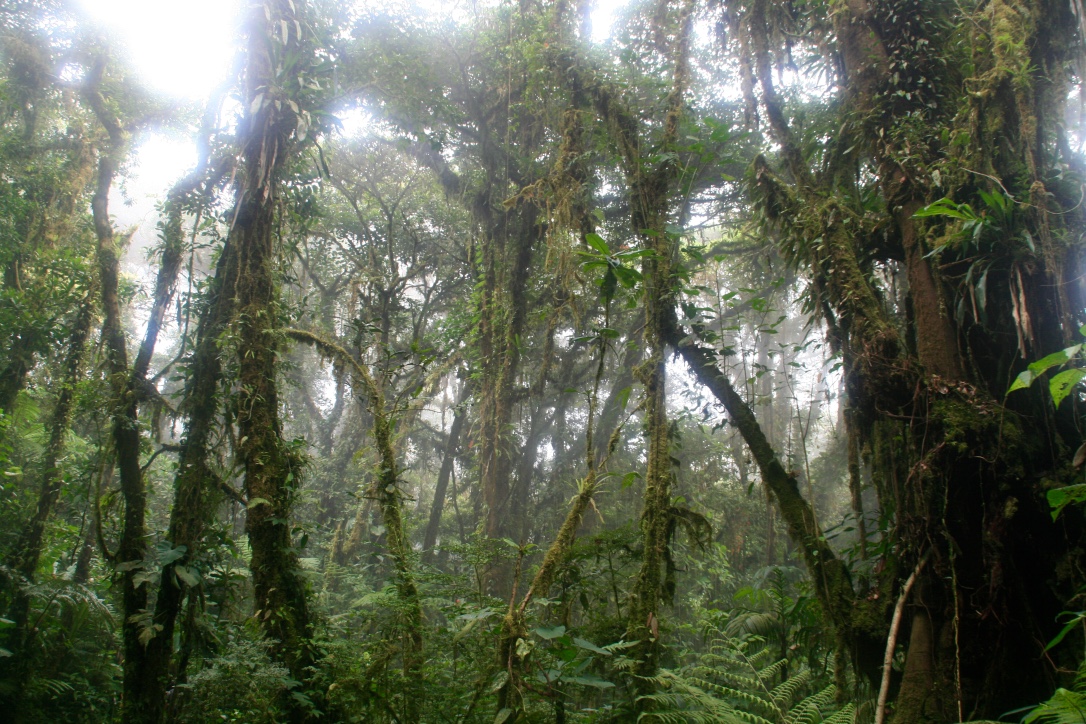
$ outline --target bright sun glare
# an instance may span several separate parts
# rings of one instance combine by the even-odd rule
[[[227,77],[235,49],[235,32],[242,0],[188,0],[184,2],[161,0],[76,0],[89,17],[98,24],[119,44],[122,54],[149,88],[179,101],[199,102]],[[112,202],[111,209],[122,226],[141,225],[134,241],[141,247],[154,232],[154,203],[165,194],[171,183],[188,171],[197,162],[193,140],[154,132],[145,137],[138,148],[125,184],[122,203]],[[593,39],[599,42],[607,39],[616,11],[629,0],[597,0],[593,18]],[[345,119],[348,132],[366,125]],[[441,0],[423,0],[424,5],[440,6]]]

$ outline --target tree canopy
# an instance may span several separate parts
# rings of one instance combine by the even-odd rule
[[[66,1],[0,0],[0,704],[13,722],[774,722],[1080,721],[1086,714],[1085,612],[1086,393],[1085,10],[1080,0],[630,0],[602,41],[592,0],[400,4],[259,0],[242,8],[231,76],[197,108],[148,91],[117,45]],[[191,139],[200,158],[158,202],[156,239],[145,252],[114,213],[144,133],[159,128]]]

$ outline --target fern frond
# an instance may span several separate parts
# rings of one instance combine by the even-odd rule
[[[855,713],[855,707],[853,703],[848,703],[843,708],[824,719],[822,724],[853,724]]]
[[[729,624],[727,632],[733,635],[752,634],[767,636],[776,633],[781,627],[781,621],[776,612],[761,612],[755,611],[741,614],[735,617]]]
[[[775,721],[768,720],[750,712],[738,710],[735,713],[739,719],[747,724],[775,724]]]
[[[713,677],[718,681],[724,685],[751,690],[761,690],[761,680],[757,675],[752,675],[720,669],[715,669],[708,667],[693,667],[690,671],[694,674],[701,677]]]
[[[730,703],[715,697],[701,688],[691,680],[679,673],[662,669],[656,676],[647,679],[665,690],[639,697],[639,701],[653,702],[653,710],[642,714],[637,721],[645,720],[666,723],[677,722],[694,724],[737,723],[743,721]]]
[[[762,669],[759,674],[762,680],[767,682],[779,678],[786,667],[788,663],[786,659],[782,659]]]
[[[753,668],[759,671],[765,668],[775,661],[775,657],[776,653],[768,648],[764,648],[753,653],[749,653],[744,655],[749,665]]]
[[[804,699],[793,708],[786,719],[789,724],[820,724],[824,719],[825,714],[836,706],[834,700],[836,693],[836,687],[831,684],[822,690]]]
[[[811,679],[811,672],[805,669],[800,671],[795,675],[773,688],[770,693],[771,696],[776,705],[784,709],[788,709],[796,698],[801,689],[808,684]]]
[[[1061,688],[1056,690],[1052,697],[1029,713],[1024,720],[1024,724],[1080,724],[1086,720],[1086,692],[1074,691]]]
[[[734,688],[699,679],[690,679],[694,684],[703,689],[707,689],[718,695],[727,697],[736,701],[741,702],[745,705],[754,707],[771,714],[780,715],[781,713],[774,703],[763,698],[755,692],[742,689]]]

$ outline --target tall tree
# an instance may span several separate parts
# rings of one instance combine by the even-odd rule
[[[282,198],[283,175],[291,162],[292,148],[299,126],[299,115],[292,109],[299,79],[305,72],[302,55],[301,23],[293,2],[270,0],[250,7],[245,20],[246,64],[244,75],[245,114],[241,121],[241,162],[230,243],[237,245],[238,281],[235,285],[237,330],[238,390],[233,404],[240,436],[238,452],[244,466],[245,492],[248,503],[246,527],[252,552],[251,568],[254,588],[254,615],[270,638],[276,657],[286,663],[295,679],[303,682],[312,659],[310,644],[311,624],[305,579],[300,572],[290,533],[291,506],[302,474],[300,455],[283,438],[279,411],[277,373],[279,311],[277,286],[277,211]],[[304,713],[296,704],[291,707],[293,720],[305,719]]]

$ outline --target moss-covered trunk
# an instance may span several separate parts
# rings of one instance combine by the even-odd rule
[[[236,352],[238,367],[237,391],[232,404],[239,432],[238,455],[243,465],[245,495],[248,502],[245,526],[252,552],[250,567],[253,582],[254,616],[272,644],[272,656],[286,665],[295,681],[306,682],[313,658],[310,643],[311,629],[306,582],[300,570],[291,535],[291,513],[301,474],[301,455],[282,439],[277,377],[281,311],[277,283],[279,259],[276,246],[282,174],[291,160],[291,147],[296,118],[285,98],[276,97],[279,80],[295,60],[299,43],[295,5],[288,0],[268,0],[250,7],[246,20],[245,117],[241,120],[242,156],[230,242],[236,246],[238,270],[235,291]],[[291,720],[298,721],[309,717],[297,698],[287,696]]]
[[[213,434],[218,420],[218,393],[222,376],[222,363],[219,350],[220,338],[231,318],[237,270],[236,245],[228,238],[220,254],[210,289],[199,317],[189,376],[181,409],[187,416],[174,483],[174,493],[166,539],[174,549],[183,549],[183,555],[162,567],[153,620],[159,633],[149,641],[146,661],[148,689],[144,694],[150,721],[160,721],[166,709],[166,695],[172,676],[175,625],[188,588],[176,571],[179,566],[188,567],[197,556],[205,526],[213,515],[219,498],[216,473],[212,465]],[[182,214],[186,195],[194,189],[199,174],[179,185],[169,199],[167,222],[164,228],[165,253],[180,255],[183,247]]]
[[[96,308],[93,297],[97,291],[92,289],[82,303],[69,338],[59,388],[49,422],[49,438],[41,463],[39,495],[34,513],[23,527],[10,566],[24,580],[16,581],[8,617],[13,624],[7,638],[6,647],[13,655],[3,668],[14,673],[12,680],[23,683],[29,673],[28,660],[32,633],[27,630],[31,601],[22,586],[35,580],[45,541],[45,530],[64,485],[65,471],[62,461],[70,429],[76,388],[83,374],[86,344],[92,329]],[[17,700],[11,703],[17,709],[19,704]],[[19,721],[16,711],[12,717]]]
[[[808,505],[784,476],[774,491],[793,538],[800,541],[823,608],[869,678],[874,672],[864,653],[887,627],[887,609],[871,601],[889,599],[917,558],[930,556],[909,603],[902,637],[907,659],[892,722],[933,722],[994,715],[1043,697],[1052,674],[1036,663],[1053,631],[1060,554],[1073,547],[1079,533],[1065,528],[1063,542],[1046,511],[1039,481],[1066,466],[1051,454],[1061,445],[1078,445],[1077,434],[1057,425],[1063,437],[1023,425],[1023,415],[1053,415],[1021,396],[1001,405],[1008,383],[1027,360],[1071,341],[1066,305],[1076,306],[1059,291],[1065,252],[1048,245],[1066,214],[1078,214],[1078,192],[1062,197],[1046,188],[1058,175],[1041,170],[1059,162],[1054,127],[1067,94],[1054,90],[1075,52],[1068,4],[1042,0],[1012,5],[999,1],[956,12],[968,30],[957,36],[938,20],[950,6],[909,0],[855,0],[834,12],[830,33],[808,32],[837,49],[844,116],[837,141],[845,150],[820,166],[804,149],[774,85],[773,67],[788,51],[770,46],[782,36],[768,0],[753,3],[733,6],[772,136],[780,147],[781,177],[761,157],[754,163],[751,190],[761,214],[780,235],[785,256],[812,271],[814,292],[844,363],[854,507],[859,515],[859,447],[868,446],[874,482],[894,552],[886,555],[871,592],[853,591],[846,572],[805,519]],[[908,283],[897,310],[884,297],[868,256],[899,264]],[[882,205],[874,212],[848,200],[854,181],[841,178],[866,164]],[[972,226],[919,210],[943,197],[973,208],[979,221]],[[688,344],[682,351],[702,377],[721,376],[711,355]],[[756,460],[765,441],[744,432]]]
[[[402,506],[402,494],[399,488],[399,467],[394,446],[395,419],[387,407],[383,390],[365,364],[357,360],[342,347],[303,330],[289,329],[285,333],[296,340],[315,345],[322,354],[329,356],[350,368],[356,383],[355,392],[357,400],[366,400],[373,420],[373,436],[379,463],[368,498],[377,501],[386,531],[386,545],[394,563],[397,593],[403,610],[402,659],[405,690],[399,713],[402,721],[418,721],[424,705],[422,679],[424,658],[423,617],[418,587],[415,579],[412,548],[404,525]],[[361,529],[361,520],[356,520],[355,529]]]
[[[102,336],[106,352],[108,377],[112,394],[110,417],[114,451],[124,505],[122,531],[116,555],[117,568],[122,575],[124,662],[122,717],[125,722],[147,722],[141,697],[147,686],[144,676],[147,635],[154,633],[147,626],[148,586],[136,578],[146,564],[146,493],[140,461],[140,438],[138,414],[138,390],[133,386],[118,292],[119,270],[119,251],[108,209],[109,193],[119,166],[127,152],[128,134],[110,107],[100,88],[105,68],[105,58],[98,60],[88,76],[85,94],[99,121],[107,131],[108,139],[100,152],[97,185],[92,201],[93,220],[98,243],[97,258],[103,315]]]
[[[481,371],[479,413],[479,458],[481,490],[485,507],[485,534],[492,538],[506,537],[514,531],[516,521],[510,520],[513,468],[516,458],[512,435],[515,406],[514,393],[521,360],[521,340],[524,334],[528,308],[526,294],[533,249],[544,233],[534,205],[523,203],[511,209],[482,208],[483,204],[494,205],[501,200],[490,197],[497,192],[488,184],[487,190],[480,193],[475,210],[477,217],[485,219],[482,246],[483,284],[480,300],[479,349]],[[512,584],[509,567],[500,561],[489,573],[487,579],[492,593],[503,597],[507,595]]]

